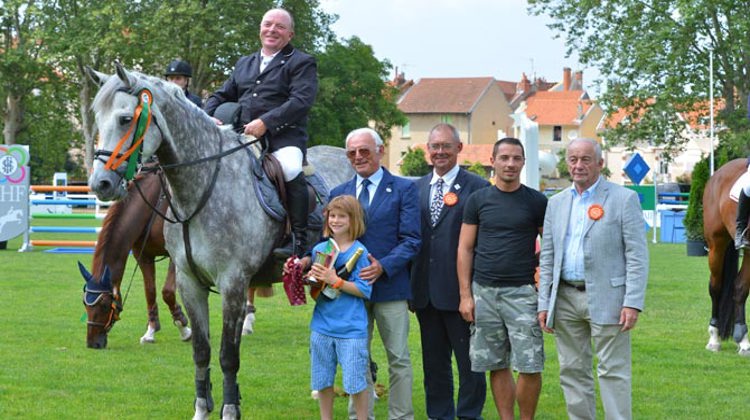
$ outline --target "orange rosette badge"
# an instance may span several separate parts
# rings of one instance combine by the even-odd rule
[[[602,206],[598,204],[592,204],[588,209],[588,214],[589,218],[595,221],[596,221],[600,220],[603,216],[604,215],[604,211]]]
[[[444,195],[443,200],[445,205],[451,207],[457,204],[458,200],[458,197],[456,193],[452,192],[448,192],[448,193]]]

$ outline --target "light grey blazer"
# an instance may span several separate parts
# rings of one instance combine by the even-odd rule
[[[604,215],[596,222],[587,215],[583,241],[584,264],[586,291],[591,321],[597,324],[618,324],[622,306],[643,310],[648,273],[648,251],[642,211],[637,194],[633,191],[602,179],[595,190],[592,202],[603,207]],[[572,201],[571,186],[549,199],[545,217],[540,262],[540,278],[538,300],[538,311],[548,311],[547,324],[551,329],[554,325],[555,305],[560,283],[565,237],[568,228]]]

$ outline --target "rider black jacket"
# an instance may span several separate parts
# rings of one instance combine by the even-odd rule
[[[305,152],[307,139],[307,116],[317,93],[317,66],[314,57],[297,50],[290,43],[275,56],[261,74],[260,69],[261,56],[259,51],[251,55],[242,57],[237,61],[233,73],[223,86],[208,98],[204,109],[211,116],[218,106],[225,102],[239,102],[242,108],[241,121],[243,125],[257,118],[261,119],[267,128],[266,138],[271,152],[287,146],[296,146]]]

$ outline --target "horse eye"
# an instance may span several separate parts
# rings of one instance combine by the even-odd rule
[[[133,118],[131,117],[133,116],[121,116],[123,117],[119,117],[119,123],[122,125],[127,125],[131,123]]]

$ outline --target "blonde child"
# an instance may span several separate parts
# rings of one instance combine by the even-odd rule
[[[312,389],[318,391],[321,420],[329,420],[333,418],[334,381],[338,363],[342,368],[343,390],[352,396],[358,419],[367,419],[368,398],[366,377],[369,363],[368,344],[368,319],[364,300],[370,298],[372,287],[359,277],[359,270],[369,265],[366,248],[356,239],[364,234],[365,229],[363,212],[356,198],[352,196],[338,196],[329,202],[324,212],[324,226],[323,235],[334,239],[341,250],[332,269],[316,263],[311,267],[310,275],[320,282],[341,292],[336,298],[332,299],[322,293],[318,296],[310,325],[311,381]],[[347,281],[342,279],[336,274],[361,247],[362,252]],[[326,242],[314,246],[312,256],[325,248]]]

